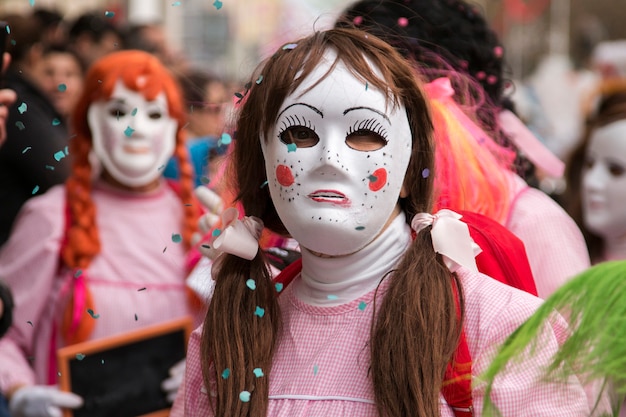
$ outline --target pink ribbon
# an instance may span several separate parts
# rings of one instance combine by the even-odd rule
[[[256,256],[259,247],[258,240],[264,227],[261,219],[251,216],[246,216],[239,220],[239,213],[236,208],[232,207],[225,210],[222,214],[222,221],[223,229],[213,242],[212,246],[217,250],[237,256],[251,261]]]
[[[411,222],[411,228],[417,233],[429,226],[432,226],[431,232],[431,236],[435,252],[441,254],[446,265],[451,272],[455,272],[461,265],[475,272],[479,272],[474,258],[481,252],[480,248],[471,237],[467,224],[461,221],[462,216],[455,212],[447,209],[443,209],[433,215],[428,213],[419,213],[414,216]]]

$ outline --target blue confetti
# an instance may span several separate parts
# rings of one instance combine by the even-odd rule
[[[365,88],[366,92],[368,89],[368,84],[366,81]]]
[[[428,178],[430,174],[430,170],[428,168],[424,168],[422,172],[422,176],[424,179]]]
[[[17,121],[15,125],[16,125],[16,126],[19,130],[23,130],[25,129],[25,125],[21,121]]]
[[[222,372],[221,376],[223,379],[227,379],[230,375],[230,370],[231,369],[227,368]]]
[[[210,179],[208,177],[204,176],[203,175],[200,179],[201,183],[204,185],[206,185],[210,183]]]
[[[220,143],[224,145],[229,145],[232,141],[232,137],[227,133],[222,133],[220,140]]]
[[[76,358],[80,361],[82,361],[85,357],[85,355],[81,353],[77,353],[79,354],[76,354]]]
[[[82,275],[82,271],[81,269],[77,269],[74,274],[74,278],[77,278],[81,276]]]
[[[258,306],[256,306],[255,312],[254,314],[259,317],[263,317],[265,313],[265,310],[262,308]]]
[[[109,18],[113,18],[115,15],[115,13],[111,11],[105,11],[105,17]]]
[[[373,175],[370,175],[368,178],[370,182],[376,182],[378,179],[379,178]]]
[[[56,161],[60,161],[62,159],[66,156],[65,152],[61,151],[57,151],[54,155],[54,157]]]
[[[337,300],[338,298],[338,296],[336,295],[329,294],[328,296],[327,294],[327,299],[330,300]]]
[[[88,309],[87,311],[90,315],[92,318],[97,319],[100,317],[99,314],[95,314],[93,310],[92,309]]]
[[[161,165],[158,169],[158,171],[164,170],[163,169],[167,166],[165,164]]]
[[[355,230],[360,231],[365,230],[365,226],[357,226],[355,229]]]
[[[55,126],[57,126],[61,124],[61,122],[58,118],[54,118],[52,121],[52,125]]]
[[[221,234],[221,230],[219,229],[214,229],[212,233],[212,236],[215,237],[219,236]]]
[[[291,152],[295,152],[297,149],[297,145],[293,143],[289,143],[291,144],[287,144],[288,153]]]
[[[180,6],[181,4],[181,2],[179,1],[175,1],[177,2],[172,3],[172,6],[177,7],[175,6]]]
[[[256,84],[259,85],[262,81],[263,79],[263,75],[259,75],[258,79],[256,80]]]
[[[179,234],[172,234],[172,241],[175,243],[180,243],[182,240],[182,236]]]
[[[253,371],[253,372],[257,378],[265,376],[261,368],[255,368]]]
[[[317,375],[319,369],[317,365],[314,365],[313,370],[314,375]]]
[[[276,283],[275,286],[276,291],[279,293],[283,290],[283,284],[281,283]]]
[[[50,165],[46,165],[45,168],[50,170],[54,170],[55,169],[54,167]]]
[[[18,108],[18,112],[19,110],[20,114],[22,114],[26,112],[28,107],[26,103],[22,102]]]
[[[245,403],[246,403],[250,401],[250,397],[251,395],[249,391],[242,391],[239,396],[240,400]]]
[[[268,185],[268,181],[267,180],[265,181],[261,184],[260,188],[263,188]]]
[[[39,190],[40,188],[37,184],[32,191],[32,195],[36,194]]]
[[[34,7],[35,3],[35,0],[29,0],[29,5],[32,7]]]
[[[219,10],[220,10],[223,4],[220,0],[215,0],[213,4],[216,9]]]
[[[61,92],[65,92],[67,89],[67,88],[66,84],[62,83],[58,85],[57,89]]]
[[[248,279],[246,282],[246,286],[251,290],[255,290],[256,288],[256,284],[254,280],[252,279]]]
[[[282,47],[283,50],[291,50],[297,47],[297,44],[295,43],[289,43],[291,44],[287,44]]]
[[[124,132],[125,136],[130,137],[131,137],[135,130],[128,126],[125,130]]]
[[[134,116],[137,114],[138,109],[136,108],[135,108],[131,111],[131,115]]]
[[[368,304],[364,301],[361,301],[358,306],[359,310],[364,311],[366,309],[367,305]]]
[[[29,146],[25,148],[22,152],[22,154],[23,154],[30,150],[31,149],[33,149]]]

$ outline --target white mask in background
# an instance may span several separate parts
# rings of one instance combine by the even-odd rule
[[[333,50],[327,50],[321,63],[282,104],[271,138],[262,141],[268,184],[273,202],[283,223],[291,235],[304,247],[312,251],[335,256],[354,253],[373,241],[384,228],[396,208],[411,154],[412,136],[405,107],[394,108],[392,102],[387,103],[385,95],[355,77],[341,61],[326,78],[309,91],[304,92],[326,73],[337,55]]]
[[[597,129],[591,136],[586,153],[586,160],[582,178],[582,201],[585,226],[595,234],[604,238],[618,238],[626,235],[626,120],[620,120]]]
[[[175,148],[177,121],[169,116],[167,100],[163,91],[152,101],[147,101],[141,93],[128,89],[122,82],[118,81],[109,100],[95,102],[90,105],[88,112],[88,120],[93,139],[93,149],[107,171],[120,183],[130,187],[140,187],[151,183],[162,175],[162,167],[173,154]]]

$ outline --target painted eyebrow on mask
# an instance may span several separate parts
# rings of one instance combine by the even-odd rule
[[[387,115],[380,111],[376,109],[370,107],[364,106],[360,106],[358,107],[354,107],[346,109],[343,113],[343,115],[345,115],[351,111],[358,110],[363,110],[363,109],[372,111],[372,112],[376,113],[382,117],[391,125],[390,119],[389,119]]]
[[[318,114],[323,118],[324,116],[322,112],[320,110],[313,106],[306,103],[302,103],[298,102],[300,103],[295,103],[290,105],[285,108],[278,114],[276,119],[280,118],[281,115],[291,107],[301,105],[307,107],[312,110]]]

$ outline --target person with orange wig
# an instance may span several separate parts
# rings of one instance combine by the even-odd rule
[[[57,381],[57,369],[53,357],[56,349],[79,342],[103,338],[194,314],[197,308],[189,294],[185,281],[188,272],[185,266],[198,215],[198,207],[193,198],[192,169],[187,159],[184,142],[185,111],[178,85],[166,68],[153,55],[138,51],[122,51],[105,56],[92,65],[86,77],[84,89],[72,118],[74,133],[69,150],[73,158],[72,173],[66,183],[30,200],[21,211],[9,240],[0,252],[0,272],[14,292],[16,321],[0,344],[0,391],[8,397],[13,416],[34,416],[60,415],[61,407],[78,408],[83,400],[74,394],[60,392],[53,386]],[[174,153],[180,162],[180,181],[172,186],[162,177],[162,168]]]

